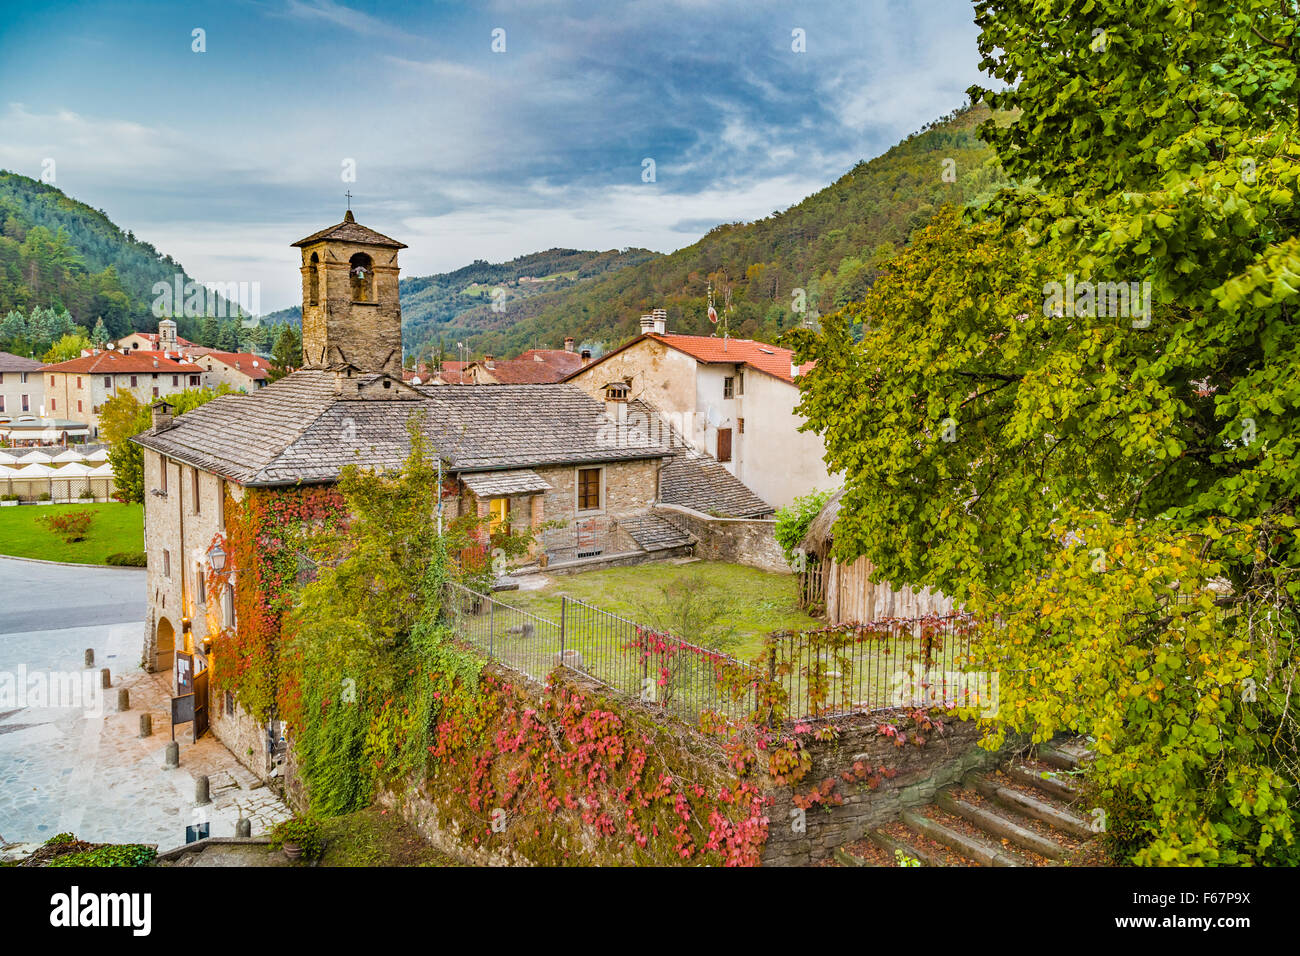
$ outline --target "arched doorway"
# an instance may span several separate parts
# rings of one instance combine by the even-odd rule
[[[169,620],[165,618],[160,618],[156,630],[154,671],[169,674],[169,679],[173,676],[174,666],[175,636],[174,629]]]

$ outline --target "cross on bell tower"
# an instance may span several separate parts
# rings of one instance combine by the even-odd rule
[[[400,378],[402,366],[401,316],[398,292],[398,251],[406,245],[357,223],[350,208],[351,192],[347,191],[348,205],[343,221],[292,244],[302,251],[303,305],[303,367],[320,368],[349,364],[367,372],[385,371]]]

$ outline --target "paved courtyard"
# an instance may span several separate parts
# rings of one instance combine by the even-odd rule
[[[186,825],[209,821],[211,836],[233,836],[238,817],[249,817],[255,836],[290,814],[273,792],[260,785],[211,734],[192,744],[188,724],[177,728],[181,768],[164,770],[164,750],[169,738],[169,677],[145,673],[140,666],[145,608],[143,570],[48,565],[0,557],[0,844],[39,843],[65,830],[92,842],[141,842],[167,849],[184,843]],[[209,775],[211,804],[195,805],[195,777]],[[152,714],[153,735],[139,738],[140,715]],[[118,690],[128,689],[130,710],[118,713]],[[100,668],[110,668],[111,689],[100,688]],[[95,667],[83,667],[87,647],[95,650]]]

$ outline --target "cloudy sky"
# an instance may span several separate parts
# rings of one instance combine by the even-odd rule
[[[200,280],[260,282],[263,312],[296,303],[300,294],[296,254],[288,244],[341,218],[350,189],[357,220],[406,242],[404,275],[451,270],[478,258],[498,261],[550,247],[680,249],[720,222],[754,219],[791,205],[965,100],[964,90],[979,78],[970,0],[825,0],[811,5],[745,0],[480,0],[466,3],[341,0],[229,0],[223,3],[46,1],[6,11],[0,26],[0,167],[40,178],[44,160],[54,159],[55,185],[172,255]],[[654,182],[644,182],[647,158],[654,161]]]

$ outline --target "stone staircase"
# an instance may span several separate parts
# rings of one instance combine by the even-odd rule
[[[991,866],[995,867],[1089,865],[1101,851],[1091,818],[1079,804],[1080,794],[1073,774],[1089,756],[1085,740],[1071,739],[1037,746],[1032,753],[1014,757],[995,771],[968,774],[961,783],[941,790],[931,804],[904,811],[898,820],[872,830],[865,839],[834,850],[834,866]]]

